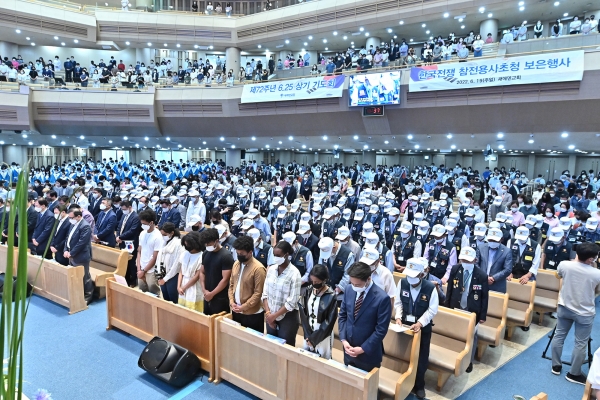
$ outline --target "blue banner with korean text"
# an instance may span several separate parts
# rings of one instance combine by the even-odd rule
[[[345,78],[342,74],[337,76],[326,76],[320,77],[295,79],[282,81],[268,82],[244,85],[240,103],[249,103],[292,100],[298,100],[333,97],[342,97]]]
[[[486,87],[523,84],[531,84],[582,80],[584,68],[584,50],[555,53],[544,53],[532,55],[502,58],[484,59],[473,58],[466,62],[454,63],[448,63],[411,68],[409,86],[409,92],[418,92]]]

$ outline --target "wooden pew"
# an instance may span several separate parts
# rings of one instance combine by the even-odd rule
[[[376,368],[369,372],[347,367],[336,361],[314,357],[299,349],[286,344],[281,344],[256,335],[250,330],[225,321],[231,321],[231,314],[216,318],[215,329],[215,351],[216,355],[215,370],[215,382],[219,383],[222,378],[262,399],[276,400],[317,399],[342,399],[369,400],[376,399],[379,379],[379,369]]]
[[[557,311],[559,293],[562,283],[562,279],[559,278],[556,270],[543,270],[539,269],[536,278],[536,287],[533,310],[539,313],[538,325],[542,324],[545,313]]]
[[[429,365],[428,369],[438,373],[437,390],[439,392],[452,374],[459,376],[464,373],[471,360],[471,351],[474,351],[473,346],[474,331],[476,323],[476,317],[474,313],[470,313],[460,310],[451,309],[444,307],[439,307],[438,313],[433,320],[434,324],[430,350]]]
[[[113,248],[98,244],[92,244],[92,258],[90,262],[90,274],[95,284],[98,291],[99,298],[104,298],[106,295],[106,280],[115,274],[125,277],[127,266],[130,255],[126,250],[115,249]]]
[[[415,333],[409,330],[401,333],[396,332],[389,328],[383,343],[385,351],[383,358],[382,365],[379,371],[379,391],[391,396],[396,400],[401,399],[405,399],[410,393],[415,383],[420,347],[420,333]],[[334,360],[343,363],[344,357],[343,345],[339,339],[339,330],[337,320],[333,329],[334,336],[334,347],[332,351],[332,356]],[[303,343],[304,340],[302,336],[296,343]]]
[[[530,400],[548,400],[548,395],[545,393],[542,392],[537,395],[531,398]]]
[[[595,400],[595,396],[594,398],[593,393],[594,392],[589,381],[586,380],[586,383],[582,400]]]
[[[84,310],[88,308],[84,297],[83,282],[84,270],[83,266],[64,266],[52,260],[43,259],[39,257],[28,254],[27,259],[27,282],[33,286],[33,292],[54,302],[69,309],[69,315]],[[1,272],[6,271],[6,263],[8,247],[2,245],[0,248],[0,269],[4,268]],[[16,272],[17,266],[17,251],[15,248],[15,262],[13,271]]]
[[[476,357],[475,357],[479,362],[488,346],[488,345],[499,346],[501,341],[504,336],[507,319],[508,305],[508,294],[491,291],[489,293],[488,308],[486,322],[479,325],[477,329],[478,341]]]
[[[114,277],[106,279],[107,315],[107,330],[115,327],[143,340],[149,342],[153,337],[157,336],[186,348],[192,352],[199,358],[202,368],[209,373],[209,380],[212,381],[214,376],[214,333],[213,324],[217,315],[209,316],[164,300],[118,283]]]
[[[516,326],[524,326],[528,327],[532,321],[534,301],[536,289],[536,281],[530,281],[525,285],[520,284],[518,279],[513,279],[507,282],[507,292],[509,296],[507,318],[507,327],[506,334],[508,339],[510,340]]]

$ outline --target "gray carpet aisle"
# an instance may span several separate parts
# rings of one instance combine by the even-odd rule
[[[29,398],[40,388],[48,390],[54,400],[73,399],[99,400],[112,399],[137,399],[152,400],[173,399],[234,400],[253,399],[254,397],[226,382],[216,385],[207,382],[206,376],[183,389],[172,388],[143,372],[137,365],[137,360],[146,343],[117,330],[106,331],[106,301],[98,301],[92,304],[88,310],[69,316],[66,309],[35,295],[30,305],[25,335],[25,350],[24,391]],[[519,394],[528,399],[542,391],[548,393],[550,399],[581,399],[583,386],[570,383],[564,379],[568,367],[564,367],[561,377],[550,374],[551,362],[540,357],[548,339],[544,337],[528,349],[462,395],[459,400],[484,399],[512,399],[514,394]],[[599,331],[600,323],[597,318],[594,326],[592,352],[600,345]],[[571,333],[565,344],[563,359],[569,360],[573,337]]]

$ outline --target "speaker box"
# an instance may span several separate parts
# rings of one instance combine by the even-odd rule
[[[143,351],[138,361],[138,366],[152,375],[165,382],[174,386],[179,387],[185,386],[195,378],[201,367],[200,361],[196,355],[188,350],[176,344],[163,339],[159,337],[154,337],[148,344]]]
[[[0,298],[2,298],[4,291],[5,280],[6,278],[5,273],[0,273]],[[12,301],[16,300],[15,299],[16,291],[16,282],[17,278],[13,276],[13,283],[12,281],[13,291],[13,297]],[[27,281],[27,286],[26,297],[30,297],[33,288]]]

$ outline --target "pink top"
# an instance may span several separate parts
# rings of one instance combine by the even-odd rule
[[[517,227],[523,224],[524,224],[525,220],[524,214],[522,212],[518,211],[516,213],[512,213],[512,210],[510,214],[513,216],[513,220],[512,224]]]
[[[493,38],[491,37],[487,37],[485,41],[485,43],[490,44],[488,43],[493,43]]]
[[[559,225],[559,219],[554,217],[550,219],[546,217],[544,219],[545,224],[546,223],[547,223],[550,229]]]

